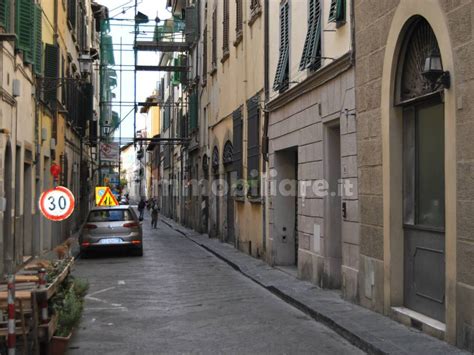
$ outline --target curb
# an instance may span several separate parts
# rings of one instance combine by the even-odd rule
[[[306,314],[315,320],[331,329],[353,345],[370,354],[384,355],[388,353],[368,342],[327,316],[317,311],[284,292],[274,286],[266,286],[256,279],[241,269],[239,265],[236,264],[214,250],[196,241],[185,232],[184,232],[169,222],[162,218],[161,220],[169,227],[182,235],[186,238],[207,251],[226,263],[235,270],[265,289],[285,302],[290,305]]]

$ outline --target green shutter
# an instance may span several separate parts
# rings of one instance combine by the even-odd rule
[[[43,100],[50,105],[53,110],[56,106],[57,98],[58,81],[59,73],[59,47],[55,45],[46,44],[44,53],[45,57],[44,79],[43,96]]]
[[[240,107],[232,113],[233,118],[233,166],[237,174],[237,179],[243,179],[243,130],[242,111],[242,107]]]
[[[344,0],[332,0],[331,3],[329,15],[329,22],[344,23],[346,20],[346,1]]]
[[[288,2],[280,6],[280,52],[278,64],[273,87],[274,90],[279,90],[283,89],[288,78],[289,52],[289,6]]]
[[[3,26],[7,34],[10,30],[10,0],[0,0],[0,26]]]
[[[191,132],[196,129],[197,129],[198,125],[198,99],[196,91],[194,91],[190,94],[189,99],[189,132]]]
[[[34,17],[33,4],[32,0],[16,0],[16,16],[15,31],[17,35],[17,48],[24,52],[24,57],[25,61],[29,63],[33,63],[33,51],[34,53],[33,44],[33,19]]]
[[[259,187],[260,165],[260,123],[259,96],[257,95],[247,100],[247,179],[249,186],[248,195],[253,196],[258,196],[260,191]]]
[[[42,8],[38,5],[34,5],[34,45],[33,49],[34,51],[33,55],[34,69],[35,73],[39,75],[42,73],[42,53],[43,49],[42,40]]]
[[[309,68],[313,70],[318,69],[321,65],[321,6],[319,0],[309,0],[308,27],[302,57],[300,63],[299,69],[302,70]]]

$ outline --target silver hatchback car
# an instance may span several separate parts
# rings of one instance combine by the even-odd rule
[[[132,251],[133,255],[139,256],[143,256],[143,241],[141,224],[134,210],[129,206],[121,206],[111,207],[94,207],[89,213],[86,221],[82,227],[80,232],[79,241],[81,252],[84,254],[93,249],[98,250],[112,248],[128,248]]]

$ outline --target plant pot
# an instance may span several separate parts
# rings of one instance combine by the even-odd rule
[[[65,354],[72,334],[72,331],[67,337],[53,336],[50,343],[50,355],[61,355]]]

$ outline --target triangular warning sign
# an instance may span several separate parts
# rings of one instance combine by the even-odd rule
[[[107,187],[106,190],[98,204],[98,206],[115,206],[119,205],[118,201],[112,193],[110,189],[110,188]]]

